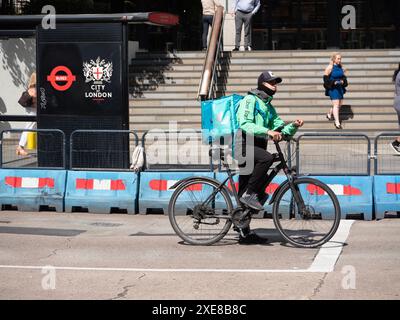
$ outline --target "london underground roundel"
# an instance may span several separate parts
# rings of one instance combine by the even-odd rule
[[[51,71],[50,75],[47,76],[47,81],[49,81],[53,87],[55,89],[59,91],[64,91],[68,90],[76,79],[76,76],[72,74],[71,70],[65,66],[57,66]]]

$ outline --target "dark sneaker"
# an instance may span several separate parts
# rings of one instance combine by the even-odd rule
[[[241,196],[240,201],[248,207],[249,207],[256,210],[263,210],[263,206],[260,203],[258,199],[257,194],[253,193],[254,194],[248,194],[247,191]]]
[[[396,140],[391,143],[390,144],[390,145],[394,151],[398,154],[400,154],[400,143]]]
[[[239,51],[239,49],[240,48],[236,47],[232,50],[235,51]]]
[[[259,236],[255,233],[254,232],[250,232],[247,236],[243,237],[241,234],[239,237],[239,244],[245,245],[254,244],[264,244],[268,243],[268,239]]]

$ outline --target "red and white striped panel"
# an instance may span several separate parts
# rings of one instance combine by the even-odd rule
[[[328,184],[328,185],[336,195],[342,196],[358,196],[362,195],[362,193],[360,189],[353,187],[349,185],[333,184]],[[307,185],[307,190],[311,193],[309,194],[325,195],[325,194],[324,190],[317,186],[312,184]]]
[[[275,183],[271,183],[266,187],[265,192],[269,194],[273,194],[275,191],[279,186],[279,184]],[[237,183],[236,181],[235,184],[236,191],[238,191],[239,185],[238,181]],[[228,182],[228,187],[231,191],[232,189],[232,187],[230,182]]]
[[[54,180],[53,178],[49,178],[27,177],[16,177],[9,176],[5,177],[5,184],[14,188],[43,188],[45,187],[54,188]]]
[[[180,180],[150,180],[149,185],[150,189],[156,191],[173,191],[169,189],[171,187]],[[202,189],[202,184],[194,184],[185,189],[191,191],[201,191]]]
[[[387,194],[400,194],[400,183],[387,183],[386,186],[386,190]]]
[[[123,180],[119,179],[115,180],[107,179],[83,179],[77,178],[76,181],[76,189],[94,190],[115,191],[125,190],[126,189]]]

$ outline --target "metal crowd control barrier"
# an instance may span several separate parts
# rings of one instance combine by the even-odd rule
[[[396,139],[400,134],[399,132],[386,132],[378,135],[374,141],[375,162],[374,179],[374,206],[376,219],[382,219],[387,214],[393,213],[398,216],[400,215],[400,156],[391,148],[390,143]]]
[[[174,171],[183,172],[188,171],[207,172],[212,171],[212,159],[209,154],[209,146],[202,142],[202,136],[200,130],[183,129],[178,131],[168,130],[158,130],[154,129],[145,132],[142,137],[142,146],[146,155],[146,171]],[[151,138],[152,144],[147,143]]]
[[[139,142],[136,132],[129,130],[76,130],[71,133],[70,142],[70,147],[69,162],[71,170],[115,170],[113,171],[129,170],[130,160],[130,156],[132,152],[131,148],[137,146]],[[96,141],[96,145],[92,145],[92,141]]]
[[[3,130],[0,134],[0,161],[1,165],[0,176],[0,204],[2,210],[15,209],[25,211],[37,211],[48,210],[62,212],[64,209],[64,201],[66,174],[65,165],[65,135],[61,130],[39,129],[14,129],[10,130]],[[35,145],[36,137],[31,137],[31,147],[36,147],[37,153],[28,153],[28,155],[15,155],[15,150],[17,137],[13,137],[7,141],[4,137],[5,132],[16,133],[26,132],[23,134],[36,133],[38,138],[37,147]],[[58,144],[53,141],[58,138],[60,141],[60,146],[59,150],[54,150],[54,146]],[[54,164],[54,167],[45,167],[40,165],[44,163],[47,164]],[[6,156],[2,155],[4,150],[6,150]],[[15,157],[10,157],[12,153]]]
[[[400,175],[400,156],[396,154],[391,148],[390,143],[398,137],[400,136],[400,132],[390,132],[386,133],[382,133],[375,137],[374,142],[374,149],[375,157],[374,161],[375,165],[374,172],[375,175]],[[379,143],[384,139],[385,143]]]
[[[66,141],[64,132],[58,129],[8,129],[0,132],[0,162],[1,168],[36,169],[65,169],[66,162],[65,151],[65,145]],[[24,156],[16,154],[16,148],[18,144],[19,136],[14,135],[18,133],[22,134],[26,132],[28,136],[28,146],[30,141],[29,133],[33,133],[37,136],[32,138],[32,139],[36,145],[35,152],[31,152],[27,147],[28,155]],[[10,133],[10,138],[6,139],[4,138],[5,133]],[[53,142],[55,138],[59,140],[59,144]],[[59,145],[59,148],[55,150],[53,145]],[[49,164],[54,164],[50,166]]]
[[[366,220],[373,220],[373,179],[370,175],[370,163],[371,153],[370,141],[367,135],[351,134],[326,134],[306,133],[299,136],[297,142],[297,153],[296,158],[298,174],[304,174],[311,175],[325,183],[331,188],[338,198],[341,208],[342,218],[353,217],[361,217]]]
[[[332,175],[337,176],[369,176],[371,167],[370,165],[371,151],[370,141],[369,136],[357,134],[328,134],[306,133],[301,135],[297,138],[296,151],[296,165],[299,174],[308,174],[326,176]],[[300,145],[303,140],[308,140],[308,146],[303,144],[300,151]],[[351,144],[348,142],[355,141]],[[336,140],[336,143],[332,143]]]

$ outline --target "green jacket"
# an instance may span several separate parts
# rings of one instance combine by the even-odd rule
[[[277,115],[275,108],[271,105],[272,97],[262,100],[257,96],[250,93],[241,100],[237,113],[237,119],[239,126],[246,134],[250,134],[256,136],[266,136],[269,129],[274,131],[283,126],[281,133],[292,137],[297,131],[297,127],[292,123],[285,125],[285,122]],[[265,113],[266,117],[264,119],[262,114],[256,111],[256,116],[254,116],[256,100],[260,109]]]

